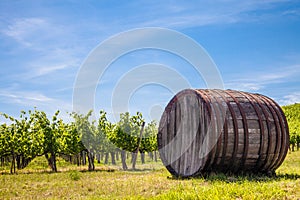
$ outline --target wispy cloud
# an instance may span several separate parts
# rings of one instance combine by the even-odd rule
[[[37,73],[34,75],[38,76],[43,75],[56,71],[64,69],[70,66],[66,65],[67,64],[61,64],[59,65],[49,66],[45,66],[37,68],[35,73]]]
[[[297,16],[295,17],[300,16],[300,9],[291,9],[284,11],[282,14],[282,16]]]
[[[49,55],[47,55],[43,57],[28,63],[25,65],[26,71],[27,72],[17,75],[23,79],[30,79],[54,73],[59,71],[66,70],[68,69],[72,71],[80,66],[80,60],[76,58],[77,57],[71,55],[67,55],[63,56],[63,55],[64,54],[55,56],[57,53],[53,52],[49,52]],[[65,76],[68,74],[62,74]]]
[[[300,75],[300,64],[298,65],[294,65],[283,67],[278,70],[273,70],[271,73],[268,69],[268,71],[262,71],[253,73],[239,74],[239,78],[232,78],[233,80],[225,82],[225,87],[227,88],[254,92],[263,89],[269,85],[280,83],[288,82],[294,79],[298,79]]]
[[[12,23],[8,25],[7,29],[3,29],[1,32],[6,35],[14,39],[20,43],[26,46],[32,46],[32,42],[31,40],[35,38],[31,38],[33,34],[36,34],[41,32],[41,30],[48,26],[48,24],[44,19],[38,18],[22,18],[20,19],[14,19]]]
[[[46,18],[35,18],[17,18],[9,20],[7,26],[4,26],[0,32],[6,36],[16,41],[19,45],[19,47],[14,45],[13,48],[17,50],[20,46],[23,50],[16,53],[21,57],[24,52],[24,48],[31,59],[25,60],[20,67],[20,72],[15,74],[17,80],[29,79],[46,75],[61,70],[72,67],[78,67],[82,59],[79,55],[81,52],[81,46],[72,46],[72,39],[73,37],[69,28],[70,28],[54,22]]]
[[[295,93],[291,93],[287,95],[283,96],[283,98],[278,101],[280,105],[288,105],[296,103],[300,103],[300,92],[293,92]]]
[[[235,80],[228,82],[225,83],[225,88],[228,89],[232,89],[244,91],[254,91],[252,92],[258,91],[264,87],[261,83],[255,83],[251,81],[253,80],[242,80],[238,79],[240,80]]]
[[[153,1],[143,2],[139,1],[121,2],[114,6],[101,3],[86,4],[83,10],[80,3],[72,2],[72,6],[59,4],[41,4],[35,6],[22,2],[14,3],[18,7],[10,6],[9,10],[0,7],[0,33],[1,41],[5,41],[5,47],[12,51],[11,57],[7,58],[5,53],[1,54],[9,63],[16,64],[16,68],[12,65],[9,74],[16,74],[11,78],[4,77],[9,81],[2,80],[1,84],[7,86],[14,83],[23,88],[11,89],[0,89],[0,102],[25,107],[39,106],[49,111],[57,108],[72,109],[72,105],[67,100],[68,96],[71,100],[71,86],[76,76],[76,72],[80,65],[91,49],[104,39],[119,32],[133,28],[149,26],[160,26],[179,30],[209,25],[218,25],[248,22],[255,22],[267,19],[275,19],[285,16],[300,16],[297,8],[290,8],[278,9],[282,4],[292,1],[286,0],[269,0],[263,1],[257,0],[251,1],[225,0],[208,1],[180,2],[172,1]],[[274,84],[297,79],[300,75],[299,65],[290,66],[272,72],[263,70],[259,72],[237,75],[225,83],[227,88],[238,89],[249,91],[259,91]],[[298,93],[287,91],[282,101],[294,101]],[[10,12],[25,7],[24,12],[11,14]],[[109,84],[105,80],[101,80],[102,85]],[[63,92],[57,92],[61,87]],[[88,11],[87,7],[94,7]],[[132,42],[127,38],[126,42]],[[31,9],[36,7],[40,9]]]
[[[13,105],[15,107],[20,107],[24,109],[32,109],[35,107],[38,109],[42,110],[49,114],[49,113],[53,113],[57,110],[65,111],[66,112],[62,114],[66,120],[68,117],[66,113],[72,111],[72,106],[71,102],[68,102],[61,99],[50,97],[38,91],[34,91],[32,90],[28,91],[24,90],[8,89],[1,89],[0,92],[0,102],[3,104]]]
[[[72,33],[75,29],[83,34],[86,29],[90,30],[96,30],[107,33],[107,30],[112,30],[109,34],[114,34],[114,31],[124,30],[131,28],[150,26],[158,26],[182,29],[180,28],[194,27],[206,25],[216,24],[233,23],[245,21],[254,21],[261,20],[265,17],[271,17],[264,12],[256,12],[259,11],[267,11],[272,9],[280,4],[290,2],[290,0],[271,0],[261,1],[257,0],[251,1],[246,1],[230,0],[228,1],[220,0],[214,1],[197,1],[188,3],[184,2],[172,1],[159,2],[155,1],[147,2],[134,1],[132,2],[120,3],[119,8],[123,11],[117,14],[113,13],[98,12],[95,17],[90,17],[84,20],[80,19],[79,24],[60,24],[57,19],[42,18],[37,17],[25,18],[17,18],[12,20],[8,26],[0,32],[12,38],[26,46],[34,46],[37,40],[44,40],[62,36],[66,39],[73,37]],[[282,11],[281,15],[298,15],[298,10],[292,9]],[[129,16],[126,10],[136,10],[138,7],[138,11]],[[110,20],[101,20],[106,17]],[[276,17],[281,16],[276,13]],[[254,10],[255,12],[251,14]]]
[[[48,102],[48,103],[54,100],[54,99],[48,97],[38,92],[32,91],[14,91],[6,90],[2,90],[0,91],[0,95],[2,98],[2,102],[4,103],[8,103],[15,104],[13,103],[29,106],[36,106],[39,104],[44,104]]]
[[[188,4],[184,3],[176,2],[176,6],[169,2],[151,3],[147,4],[148,9],[144,10],[140,17],[135,19],[137,26],[160,26],[172,28],[185,28],[194,27],[217,24],[228,24],[242,22],[253,22],[280,16],[280,15],[272,15],[266,11],[273,9],[275,7],[281,3],[289,2],[289,0],[277,0],[257,1],[259,0],[251,1],[245,1],[231,0],[227,1],[221,0],[215,1],[200,1],[192,2]],[[294,9],[289,11],[290,12],[284,11],[280,14],[282,15],[290,14],[288,15],[297,15]],[[122,25],[126,25],[126,17],[120,20]],[[145,13],[151,15],[151,19],[144,17]],[[134,6],[140,7],[142,6],[134,4]],[[259,11],[265,11],[263,12],[257,12]]]

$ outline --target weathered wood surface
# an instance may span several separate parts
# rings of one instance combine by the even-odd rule
[[[262,95],[230,90],[198,90],[188,89],[180,92],[169,102],[160,120],[158,136],[158,146],[161,158],[164,164],[173,175],[185,177],[198,175],[209,171],[232,172],[250,171],[253,172],[274,172],[280,165],[286,156],[289,144],[289,135],[287,123],[284,115],[280,107],[271,99]]]

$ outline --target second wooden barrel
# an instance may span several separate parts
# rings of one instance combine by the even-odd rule
[[[166,167],[172,175],[183,177],[196,176],[204,173],[213,171],[218,172],[251,172],[274,173],[276,169],[280,166],[286,156],[289,145],[289,134],[287,122],[282,110],[278,104],[271,99],[263,95],[231,90],[193,89],[186,89],[175,95],[166,107],[159,123],[158,140],[158,147],[161,159]]]

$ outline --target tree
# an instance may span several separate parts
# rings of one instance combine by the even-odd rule
[[[94,163],[95,151],[97,151],[98,147],[96,146],[98,145],[96,132],[97,130],[94,124],[96,122],[90,122],[89,119],[92,114],[92,111],[89,111],[86,115],[78,114],[73,112],[71,115],[74,118],[75,122],[75,126],[78,133],[84,146],[84,150],[87,154],[88,158],[88,170],[91,171],[95,169]]]
[[[299,150],[300,146],[300,105],[299,103],[295,103],[295,104],[284,106],[282,108],[287,119],[288,125],[289,125],[290,139],[290,145],[292,146],[292,150],[293,152],[295,147],[297,144],[297,150]]]
[[[115,134],[114,133],[116,130],[116,125],[107,120],[106,114],[108,114],[103,110],[101,110],[100,113],[100,117],[98,121],[98,130],[97,134],[98,136],[98,140],[101,146],[101,150],[105,155],[105,160],[104,164],[108,164],[108,159],[109,153],[111,156],[112,164],[116,165],[115,156],[116,151],[117,147],[107,138],[112,137],[110,136]]]
[[[25,111],[21,111],[20,119],[19,120],[7,115],[8,114],[2,114],[5,118],[11,121],[11,125],[1,124],[1,134],[0,139],[1,147],[0,152],[2,152],[1,156],[10,157],[11,161],[11,173],[15,173],[16,169],[16,161],[17,163],[17,168],[21,169],[27,166],[32,159],[39,155],[43,153],[43,142],[44,142],[42,133],[34,130],[36,125],[34,122],[35,116],[30,110],[28,113],[29,117]]]
[[[64,128],[60,125],[62,122],[62,120],[58,118],[59,111],[56,111],[52,118],[52,121],[49,120],[45,112],[35,110],[35,118],[36,122],[35,131],[37,132],[41,131],[43,133],[44,137],[44,151],[43,153],[48,161],[48,165],[49,165],[53,172],[57,172],[56,159],[57,154],[60,152],[62,147],[60,142],[63,131],[62,128]]]
[[[126,162],[126,151],[133,153],[137,150],[139,139],[139,135],[141,126],[144,121],[142,114],[138,111],[135,116],[130,116],[129,112],[125,112],[127,113],[121,113],[120,116],[120,120],[117,124],[116,127],[110,136],[108,137],[111,142],[121,149],[121,154],[122,166],[124,170],[128,169]],[[134,161],[136,155],[132,153],[132,160]]]
[[[158,130],[156,121],[151,121],[145,128],[144,135],[141,141],[141,146],[139,150],[141,154],[141,157],[142,163],[145,163],[145,159],[144,158],[145,152],[153,152],[157,151],[157,130]]]
[[[75,120],[69,123],[64,123],[62,119],[59,119],[59,111],[56,111],[50,121],[45,112],[36,109],[26,112],[22,110],[18,120],[6,114],[0,114],[11,122],[7,124],[4,123],[0,125],[0,154],[1,162],[3,162],[3,157],[11,166],[10,172],[15,174],[16,168],[21,169],[27,166],[29,162],[37,156],[45,156],[52,171],[57,173],[56,158],[58,156],[66,157],[71,161],[72,155],[76,155],[79,163],[79,154],[87,153],[88,161],[89,165],[88,170],[95,170],[94,161],[95,153],[105,153],[105,163],[108,163],[109,154],[112,159],[112,164],[115,164],[115,154],[118,149],[121,149],[122,166],[125,171],[127,169],[126,158],[126,151],[131,152],[134,170],[135,166],[135,162],[137,150],[141,153],[144,162],[144,153],[153,151],[157,149],[156,138],[156,131],[157,129],[155,121],[150,123],[145,127],[145,137],[140,138],[141,126],[144,122],[142,114],[138,112],[132,116],[127,112],[120,115],[120,121],[114,125],[107,119],[105,110],[100,111],[100,117],[96,126],[94,121],[90,122],[91,111],[85,115],[74,113],[69,114]],[[86,158],[85,154],[81,158]]]
[[[60,153],[69,157],[70,158],[74,155],[78,155],[79,153],[85,149],[85,148],[81,140],[81,137],[78,131],[77,130],[75,122],[71,122],[68,124],[66,124],[61,121],[59,121],[59,128],[61,131],[61,137],[59,137],[61,146],[61,151]]]

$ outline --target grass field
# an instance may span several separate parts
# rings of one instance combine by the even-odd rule
[[[97,171],[91,172],[85,171],[86,167],[82,167],[71,166],[60,160],[58,168],[62,171],[55,173],[51,173],[45,170],[46,166],[42,158],[35,160],[25,169],[14,175],[9,175],[7,170],[2,172],[0,176],[0,199],[83,199],[81,198],[90,199],[300,199],[300,150],[289,154],[280,168],[276,172],[278,177],[254,176],[232,176],[228,177],[223,174],[214,175],[207,178],[196,178],[183,180],[172,178],[170,174],[161,163],[152,162],[145,165],[138,165],[138,171],[122,171],[117,167],[97,165]]]

